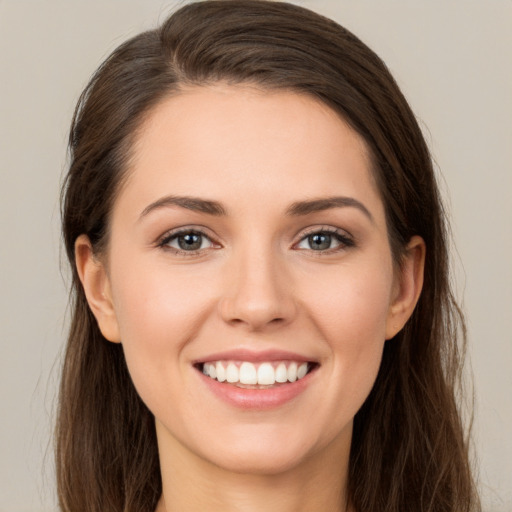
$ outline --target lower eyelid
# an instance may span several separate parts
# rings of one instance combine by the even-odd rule
[[[199,229],[189,228],[191,229],[182,229],[172,232],[168,232],[156,241],[156,246],[165,249],[191,255],[195,253],[207,250],[213,248],[220,248],[221,244],[217,243],[213,238],[203,231]],[[293,245],[296,247],[303,242],[309,237],[316,234],[327,234],[334,238],[339,245],[335,247],[323,250],[315,250],[308,247],[303,249],[319,253],[335,252],[338,249],[349,248],[355,245],[353,237],[344,232],[341,233],[337,230],[323,228],[325,229],[316,229],[302,235],[301,239]],[[176,241],[178,237],[186,235],[187,234],[195,234],[199,235],[208,242],[208,246],[193,250],[184,250],[178,247],[173,247],[169,245],[171,242]]]
[[[169,246],[170,243],[176,240],[181,236],[189,234],[195,234],[200,236],[204,239],[208,240],[210,245],[213,246],[217,245],[211,237],[205,233],[199,230],[195,229],[183,229],[173,232],[169,232],[165,234],[157,240],[156,245],[163,248],[168,247],[172,249],[181,250]],[[204,250],[203,248],[198,250]],[[194,251],[188,251],[192,253]]]
[[[200,235],[202,239],[201,241],[201,245],[202,246],[197,249],[188,251],[188,252],[193,253],[194,251],[198,251],[207,249],[208,248],[213,247],[213,243],[209,238],[204,235]],[[170,243],[178,240],[181,235],[176,235],[178,236],[173,236],[166,244],[168,247]],[[172,247],[175,249],[186,251],[180,247]],[[204,243],[208,244],[208,247],[203,247]],[[179,246],[179,241],[178,244]]]
[[[325,228],[323,229],[319,229],[313,230],[302,235],[298,242],[294,245],[297,245],[302,242],[306,240],[307,238],[316,234],[325,234],[329,235],[335,239],[338,243],[347,247],[355,245],[353,238],[347,233],[332,229]]]

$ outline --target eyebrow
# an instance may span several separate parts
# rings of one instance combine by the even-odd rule
[[[358,209],[367,216],[370,221],[374,221],[373,217],[364,204],[354,198],[341,196],[334,196],[332,197],[315,199],[296,202],[292,203],[287,210],[287,214],[293,216],[302,216],[335,208],[344,207],[352,207]]]
[[[187,196],[176,196],[170,195],[157,200],[146,207],[142,212],[139,218],[140,219],[144,217],[153,211],[158,209],[175,206],[181,207],[190,210],[211,215],[218,216],[226,215],[226,211],[220,203],[210,200]]]
[[[354,198],[341,196],[336,196],[332,197],[322,198],[294,202],[286,209],[286,214],[290,216],[303,216],[335,208],[346,207],[352,207],[358,209],[373,222],[373,217],[364,204]],[[171,195],[159,199],[146,207],[142,212],[139,219],[143,218],[153,211],[163,208],[176,206],[190,210],[215,216],[222,216],[226,215],[226,210],[219,202],[190,196],[177,196]]]

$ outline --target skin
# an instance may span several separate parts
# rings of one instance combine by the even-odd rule
[[[113,343],[122,343],[131,376],[139,394],[155,416],[164,490],[157,511],[349,511],[345,492],[353,418],[371,390],[378,371],[384,344],[405,325],[421,292],[425,246],[418,236],[409,242],[401,268],[392,261],[383,204],[372,176],[370,160],[364,141],[329,108],[311,97],[290,92],[267,92],[246,86],[217,85],[186,90],[161,102],[146,119],[136,141],[129,176],[113,207],[108,253],[96,258],[85,235],[76,240],[76,261],[86,294],[104,336]],[[235,348],[291,350],[319,363],[305,390],[292,400],[271,410],[244,410],[225,403],[206,389],[193,363],[205,355]],[[147,208],[171,194],[220,202],[226,214],[214,215],[175,205]],[[365,207],[345,205],[301,215],[287,213],[294,202],[333,197],[352,198]],[[177,238],[161,246],[166,234],[180,227],[205,233],[200,250],[180,253]],[[307,235],[333,229],[350,241],[342,244],[333,235],[328,250],[313,249]]]

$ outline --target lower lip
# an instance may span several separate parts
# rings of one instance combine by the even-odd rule
[[[306,390],[312,379],[316,369],[302,378],[292,383],[285,384],[270,388],[260,389],[240,388],[233,384],[222,383],[198,371],[198,375],[211,392],[225,402],[240,409],[253,410],[264,410],[276,408],[285,404],[291,401]]]

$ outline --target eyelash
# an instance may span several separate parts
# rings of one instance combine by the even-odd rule
[[[221,245],[215,243],[205,232],[200,229],[190,228],[186,228],[175,231],[169,232],[162,236],[157,243],[157,247],[162,249],[171,251],[175,254],[189,256],[197,255],[204,251]],[[328,255],[339,252],[355,246],[355,240],[348,234],[338,229],[327,227],[323,227],[320,229],[316,228],[304,233],[298,242],[294,244],[294,247],[305,241],[310,237],[314,235],[327,235],[331,236],[339,243],[339,247],[329,248],[324,250],[304,249],[318,256]],[[211,246],[207,248],[201,248],[194,250],[185,250],[168,246],[172,241],[177,240],[181,236],[196,235],[210,241]]]
[[[305,249],[308,250],[316,256],[324,256],[340,252],[355,246],[355,242],[352,236],[345,232],[335,228],[329,227],[322,227],[321,229],[315,228],[303,234],[300,240],[295,246],[305,241],[310,237],[314,235],[328,235],[334,238],[339,243],[339,247],[330,248],[323,250]]]
[[[186,250],[180,249],[168,246],[172,241],[177,240],[180,236],[191,235],[196,235],[208,240],[209,240],[212,246],[219,245],[214,243],[211,239],[205,232],[200,229],[190,228],[184,228],[176,231],[172,231],[167,233],[157,242],[157,246],[163,250],[167,250],[179,255],[192,256],[200,254],[203,251],[208,249]],[[207,248],[210,249],[211,247]]]

